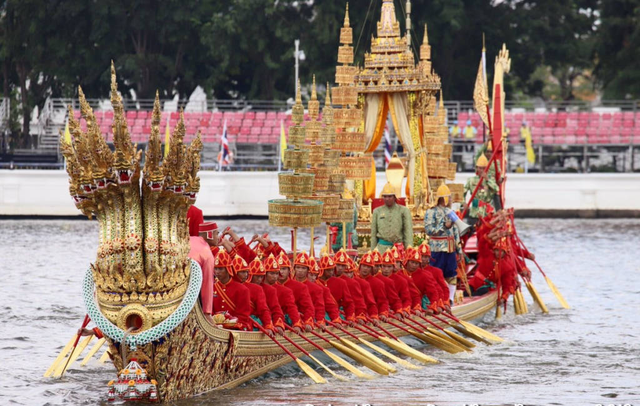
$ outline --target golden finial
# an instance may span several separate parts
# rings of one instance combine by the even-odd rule
[[[422,44],[428,44],[428,35],[427,24],[425,23],[424,29],[424,33],[423,40]]]
[[[440,96],[439,99],[439,107],[442,108],[444,107],[443,100],[443,92],[444,91],[440,90],[439,95]]]
[[[94,121],[93,118],[93,111],[86,99],[86,98],[81,87],[82,86],[78,86],[79,99],[81,110],[82,117],[84,118],[87,123],[88,130],[92,125]]]
[[[329,82],[327,82],[325,102],[325,107],[331,107],[331,102],[330,89]]]
[[[485,42],[485,34],[483,31],[482,38],[482,50],[483,52],[486,51]]]
[[[300,80],[298,79],[296,86],[296,93],[295,100],[296,104],[300,103],[300,104],[302,103],[301,96],[301,89]]]
[[[151,124],[157,126],[161,125],[160,124],[161,118],[161,107],[159,97],[159,93],[160,92],[156,91],[152,116]]]
[[[315,78],[315,74],[313,74],[313,76],[311,100],[317,100],[316,82]]]
[[[346,6],[346,8],[344,22],[344,27],[348,27],[350,26],[349,15],[349,4],[347,1]]]

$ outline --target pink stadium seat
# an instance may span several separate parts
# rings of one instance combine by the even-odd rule
[[[576,136],[574,135],[567,135],[563,140],[565,145],[566,144],[571,145],[576,144]]]
[[[266,119],[266,113],[264,112],[256,112],[254,118],[257,119],[263,120]]]
[[[632,128],[636,125],[635,124],[633,120],[627,120],[626,117],[623,123],[623,127],[626,128]]]
[[[253,112],[246,112],[244,115],[244,119],[251,119],[255,118],[255,114],[257,113]]]
[[[272,130],[272,128],[270,127],[262,127],[261,132],[261,134],[266,135],[267,135],[271,134]]]
[[[251,132],[252,128],[245,126],[244,125],[241,129],[240,134],[243,135],[249,135]]]
[[[278,112],[277,115],[277,119],[280,120],[284,120],[286,118],[287,114],[284,112]]]
[[[216,112],[212,113],[212,119],[222,120],[224,115],[223,114],[222,112]]]
[[[248,126],[248,127],[252,126],[254,121],[253,119],[249,119],[245,118],[242,122],[243,127],[244,126]]]
[[[635,115],[634,112],[630,112],[626,111],[622,113],[625,120],[633,120]]]
[[[261,132],[261,128],[263,127],[251,127],[250,129],[250,133],[253,134],[260,134]]]
[[[591,113],[582,111],[577,114],[579,114],[579,118],[582,119],[588,119],[590,116],[590,114]]]
[[[266,117],[266,119],[270,120],[274,120],[278,117],[277,116],[276,112],[274,112],[270,111],[272,112],[267,112]]]
[[[228,134],[233,135],[237,135],[239,132],[239,128],[241,127],[228,127]]]
[[[129,120],[134,120],[136,117],[136,111],[127,111],[126,114],[126,119]]]
[[[572,119],[577,120],[578,118],[578,113],[576,112],[569,112],[567,116],[568,119]]]

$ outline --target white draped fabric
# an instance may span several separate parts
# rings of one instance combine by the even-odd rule
[[[406,93],[392,93],[387,96],[395,130],[408,156],[408,170],[409,178],[410,192],[412,195],[414,191],[415,171],[415,161],[416,153],[411,135],[409,121],[409,111],[408,98]]]
[[[382,106],[384,94],[367,94],[365,100],[365,109],[364,113],[365,119],[365,132],[367,149],[369,149],[373,140],[378,118],[379,110]],[[383,118],[386,120],[386,117]]]

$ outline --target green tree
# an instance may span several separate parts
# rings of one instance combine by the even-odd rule
[[[638,57],[640,53],[640,0],[610,0],[601,2],[600,9],[600,24],[598,28],[597,62],[596,74],[604,89],[604,97],[611,99],[640,98],[640,61]]]

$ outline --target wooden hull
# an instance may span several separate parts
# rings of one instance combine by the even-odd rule
[[[205,319],[198,303],[183,322],[169,334],[157,341],[138,348],[134,351],[127,354],[127,362],[134,358],[146,369],[149,376],[157,380],[159,397],[163,402],[187,398],[212,390],[232,388],[293,361],[276,344],[263,334],[258,332],[244,332],[221,329],[210,325]],[[453,312],[458,318],[469,321],[479,318],[492,309],[496,302],[496,292],[491,292],[483,296],[465,299],[463,303],[453,308]],[[118,371],[123,368],[119,345],[110,341],[110,354],[118,354],[112,359]],[[299,337],[291,333],[287,333],[289,337],[302,347],[311,352],[314,348]],[[400,338],[407,333],[390,325],[383,326]],[[369,341],[373,341],[373,337],[349,328],[351,333]],[[321,346],[329,348],[330,344],[314,339]],[[294,354],[299,355],[291,346],[287,345]],[[344,333],[333,331],[338,335],[346,337]]]

